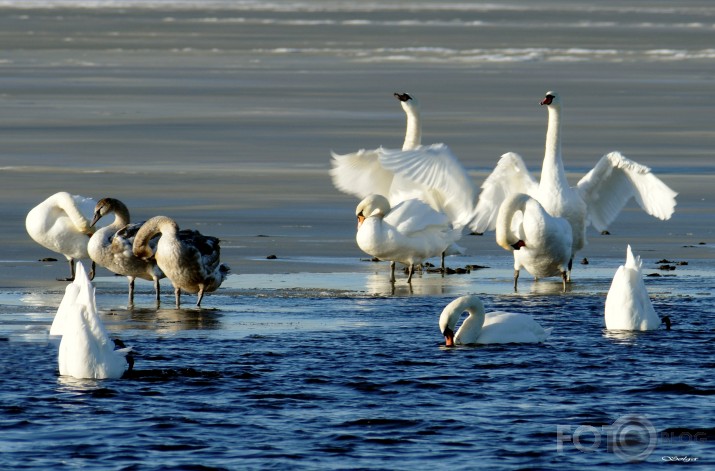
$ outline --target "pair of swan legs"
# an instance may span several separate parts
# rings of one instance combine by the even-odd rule
[[[567,292],[566,291],[567,282],[571,282],[570,276],[572,265],[572,259],[570,259],[568,265],[568,271],[564,271],[561,273],[563,286],[563,292]],[[517,290],[519,274],[519,270],[514,270],[514,291],[516,292]]]
[[[394,284],[396,280],[395,275],[395,262],[391,260],[390,265],[390,282]],[[407,284],[411,283],[411,280],[415,270],[414,264],[410,264],[408,268],[408,275]],[[441,271],[444,276],[445,271],[446,273],[445,266],[445,254],[446,253],[442,252],[441,257]]]
[[[129,306],[133,305],[134,295],[135,277],[129,277]],[[160,304],[160,283],[158,278],[154,278],[154,282],[155,298],[158,307]],[[180,299],[181,291],[179,288],[175,288],[174,292],[175,294],[175,300],[176,308],[179,309],[180,307]],[[199,292],[196,306],[199,307],[203,297],[204,293],[203,286]]]
[[[72,258],[69,260],[70,274],[71,274],[69,278],[58,278],[57,281],[68,281],[72,282],[75,278],[75,268],[76,260]],[[94,261],[92,261],[90,271],[88,276],[90,280],[94,280],[93,279],[95,275],[95,271],[96,265]]]

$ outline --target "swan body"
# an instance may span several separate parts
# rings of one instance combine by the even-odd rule
[[[216,291],[228,275],[230,270],[228,266],[220,262],[220,252],[219,239],[211,236],[205,236],[194,230],[180,230],[175,221],[165,216],[155,216],[145,222],[135,235],[133,247],[133,252],[137,257],[147,260],[154,257],[158,266],[174,285],[176,305],[179,309],[181,290],[198,294],[197,306],[200,306],[204,293]],[[150,246],[150,240],[160,233],[155,252]]]
[[[651,172],[649,168],[628,159],[619,152],[612,152],[602,157],[593,169],[582,178],[574,188],[567,181],[562,159],[560,130],[561,124],[561,101],[557,92],[549,91],[540,103],[548,108],[548,123],[542,172],[538,184],[528,171],[521,157],[512,152],[502,155],[496,167],[484,182],[475,212],[474,229],[480,232],[494,229],[499,207],[506,197],[513,193],[525,193],[536,199],[550,215],[567,219],[571,226],[573,235],[572,257],[586,245],[586,228],[590,225],[602,232],[612,223],[629,200],[633,197],[645,212],[661,220],[668,220],[674,212],[677,194]]]
[[[160,299],[160,291],[159,280],[165,276],[157,265],[155,258],[144,260],[135,256],[132,250],[134,239],[142,223],[130,224],[130,217],[128,209],[121,201],[113,198],[103,198],[96,204],[91,225],[93,226],[104,216],[111,213],[115,215],[114,222],[96,231],[92,236],[88,245],[88,252],[93,261],[115,273],[126,276],[129,284],[129,303],[133,304],[135,278],[140,278],[153,281],[156,295],[157,303]],[[156,242],[149,243],[155,246]]]
[[[513,252],[514,262],[514,287],[516,291],[520,269],[524,268],[536,279],[561,275],[566,290],[566,280],[572,253],[572,233],[570,224],[566,219],[554,217],[548,214],[537,200],[525,194],[517,193],[507,198],[499,209],[496,226],[496,241],[503,249]]]
[[[54,252],[62,254],[69,261],[71,277],[65,280],[70,281],[75,277],[75,261],[83,259],[90,259],[87,246],[90,237],[94,231],[90,223],[96,202],[92,199],[64,192],[59,192],[52,195],[29,211],[26,217],[26,229],[31,238],[36,242]],[[93,263],[90,277],[94,276],[94,265]]]
[[[449,303],[443,310],[440,316],[439,325],[447,346],[475,344],[522,343],[537,343],[544,342],[551,333],[551,329],[545,329],[531,316],[526,314],[498,311],[486,313],[482,302],[477,296],[467,295],[456,299]],[[469,314],[455,334],[456,326],[460,318],[465,311]]]
[[[395,93],[407,115],[407,128],[402,150],[380,148],[372,150],[361,149],[357,152],[343,155],[332,153],[332,167],[330,172],[334,186],[341,191],[362,199],[372,194],[380,194],[386,196],[392,206],[410,199],[420,199],[437,211],[445,213],[454,227],[461,229],[470,223],[474,214],[477,190],[462,164],[445,144],[421,145],[421,124],[419,103],[413,95]]]
[[[409,267],[408,283],[411,282],[414,266],[429,258],[441,255],[446,248],[459,238],[459,232],[452,228],[446,215],[439,213],[423,202],[413,199],[404,201],[392,208],[387,199],[381,195],[371,195],[361,201],[356,208],[358,226],[356,241],[361,250],[374,257],[391,262],[391,281],[395,281],[394,272],[394,262],[401,262]]]
[[[635,256],[628,244],[625,265],[621,265],[616,272],[607,295],[605,306],[605,322],[607,330],[628,330],[632,331],[657,329],[662,322],[658,315],[656,314],[646,290],[642,275],[642,262],[639,256]]]
[[[68,292],[72,298],[64,305],[64,317],[61,323],[61,333],[62,337],[59,348],[58,361],[60,374],[81,379],[98,379],[119,378],[129,369],[133,362],[130,356],[131,348],[124,348],[116,349],[116,343],[109,337],[96,308],[95,291],[80,261],[77,265],[75,281],[76,291]]]

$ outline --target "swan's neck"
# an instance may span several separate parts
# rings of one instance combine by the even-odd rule
[[[440,317],[440,327],[444,335],[448,346],[453,345],[457,335],[468,342],[475,341],[482,329],[485,318],[484,306],[480,300],[471,296],[466,296],[455,300],[445,307]],[[465,310],[469,314],[455,334],[456,326]]]
[[[403,104],[403,108],[406,114],[406,132],[402,150],[411,150],[421,146],[421,120],[419,111],[413,107]]]
[[[160,233],[164,236],[175,237],[178,231],[178,225],[171,219],[164,216],[156,216],[145,222],[136,234],[133,245],[133,251],[135,255],[141,258],[147,258],[152,255],[149,246],[149,241],[155,236]]]
[[[524,245],[524,241],[521,241],[512,234],[511,226],[514,215],[518,210],[524,212],[527,201],[530,199],[530,196],[523,194],[517,194],[504,202],[501,206],[498,213],[496,225],[496,240],[498,245],[507,250],[512,251],[519,248]]]
[[[54,204],[66,213],[78,231],[87,234],[92,234],[94,230],[90,225],[90,221],[82,214],[73,196],[68,193],[63,192],[55,195]]]
[[[121,229],[122,228],[130,223],[130,217],[128,209],[124,204],[120,203],[119,205],[115,205],[113,209],[115,217],[114,221],[112,224],[113,228]]]
[[[540,187],[554,188],[554,186],[560,187],[568,187],[562,160],[561,149],[560,131],[561,123],[560,109],[553,106],[548,106],[548,122],[545,145],[545,152],[540,181]]]

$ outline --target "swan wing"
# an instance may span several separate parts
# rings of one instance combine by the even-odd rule
[[[372,194],[388,195],[394,176],[392,172],[383,168],[378,158],[379,149],[373,150],[363,149],[353,153],[341,155],[331,152],[332,157],[330,173],[334,186],[340,191],[360,198],[364,198]]]
[[[446,144],[435,144],[428,146],[422,146],[409,150],[398,150],[378,149],[379,161],[382,167],[402,178],[407,184],[408,188],[400,188],[393,184],[390,194],[390,201],[401,200],[410,197],[418,197],[436,209],[445,213],[455,225],[462,227],[468,225],[473,215],[477,190],[466,170]],[[404,192],[405,196],[400,198],[400,192]]]
[[[515,193],[534,195],[538,189],[538,183],[529,172],[520,155],[510,152],[501,156],[495,168],[482,184],[480,196],[475,209],[474,218],[470,226],[475,232],[481,233],[495,229],[498,212],[501,205],[507,197]]]
[[[594,168],[585,175],[577,184],[577,190],[587,205],[588,217],[588,223],[592,224],[599,231],[605,230],[615,219],[630,198],[634,198],[645,212],[661,220],[668,220],[673,213],[676,205],[676,193],[652,173],[649,168],[624,157],[620,152],[611,152],[601,158]]]
[[[446,230],[450,229],[450,222],[448,217],[443,213],[437,211],[422,201],[415,199],[410,199],[396,205],[384,218],[384,222],[392,226],[402,234],[413,234],[424,230],[433,226],[438,226]]]

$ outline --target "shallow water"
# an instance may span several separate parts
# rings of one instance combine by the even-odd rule
[[[122,469],[141,464],[143,469],[197,465],[230,469],[260,467],[311,469],[421,469],[444,466],[471,470],[476,464],[494,469],[572,467],[617,464],[646,452],[646,464],[631,463],[633,470],[654,464],[666,456],[690,456],[711,464],[714,430],[708,415],[715,392],[712,381],[715,278],[695,266],[679,267],[672,275],[646,278],[656,311],[673,317],[673,329],[639,333],[606,332],[603,328],[603,306],[615,260],[603,260],[601,266],[579,267],[569,293],[558,293],[558,282],[522,280],[522,293],[510,293],[510,271],[487,269],[450,279],[430,272],[414,279],[414,294],[391,295],[386,272],[319,275],[277,275],[265,286],[263,278],[233,275],[224,289],[205,297],[203,310],[194,309],[187,298],[185,309],[154,308],[149,284],[140,286],[136,306],[127,310],[124,280],[104,277],[96,280],[100,308],[109,330],[137,350],[135,370],[127,379],[102,381],[76,380],[57,376],[57,342],[46,337],[61,292],[8,293],[2,298],[0,324],[3,389],[0,416],[3,432],[0,466],[18,468],[47,468],[62,462],[83,466]],[[480,293],[488,308],[529,313],[554,332],[545,344],[445,348],[436,323],[442,308],[453,298],[466,292]],[[635,430],[655,431],[643,441],[622,445],[606,427],[629,415],[636,415]],[[442,285],[444,294],[423,294]],[[172,296],[165,290],[165,304]]]

